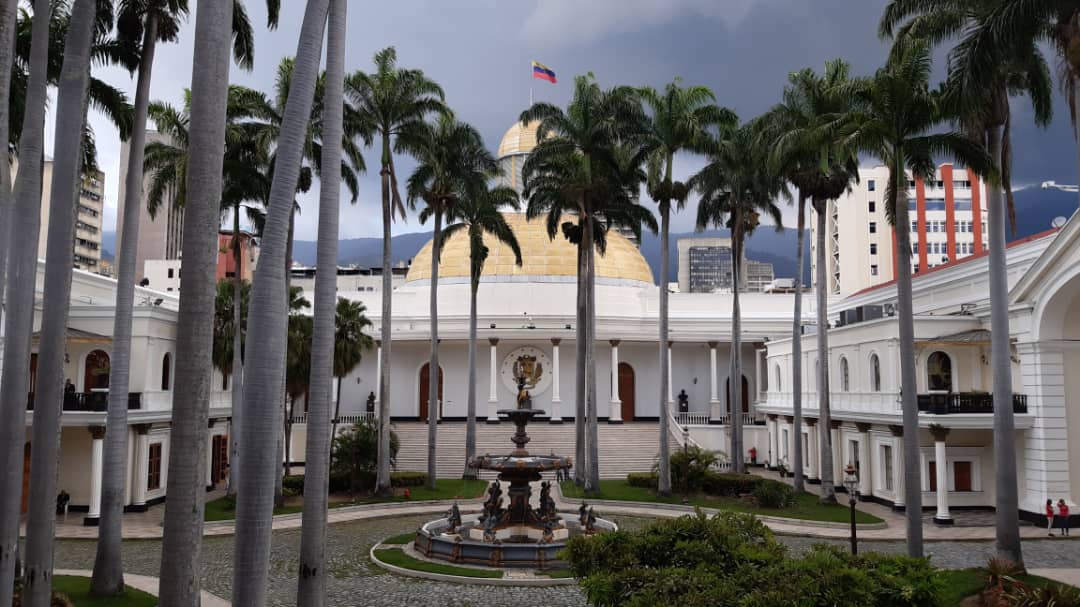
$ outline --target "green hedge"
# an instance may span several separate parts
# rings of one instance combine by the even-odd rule
[[[635,472],[627,475],[627,484],[634,487],[640,487],[654,489],[658,488],[658,474],[654,472]]]
[[[425,472],[407,471],[391,472],[391,485],[394,487],[408,487],[421,486],[427,484],[428,476]]]
[[[284,477],[282,483],[283,492],[287,495],[303,495],[304,485],[304,475],[290,475]]]
[[[719,497],[739,497],[752,496],[759,506],[765,508],[788,508],[796,502],[795,491],[785,483],[748,474],[730,474],[720,473],[710,470],[705,470],[695,475],[699,480],[688,488],[693,491]],[[629,486],[656,490],[658,486],[658,475],[655,471],[630,473],[625,479]],[[683,490],[683,486],[673,478],[672,487],[676,490]]]

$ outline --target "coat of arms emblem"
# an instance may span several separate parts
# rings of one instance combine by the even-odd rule
[[[535,387],[539,382],[543,374],[543,365],[538,361],[536,356],[523,354],[517,357],[513,364],[513,377],[517,380],[524,381],[525,387],[530,389]]]

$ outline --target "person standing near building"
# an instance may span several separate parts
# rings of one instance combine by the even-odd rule
[[[1059,499],[1058,506],[1058,515],[1062,520],[1062,536],[1069,536],[1069,508],[1064,499]]]
[[[1052,528],[1053,530],[1055,514],[1054,513],[1054,505],[1052,499],[1047,499],[1045,511],[1047,519],[1047,529],[1049,537],[1053,537]]]

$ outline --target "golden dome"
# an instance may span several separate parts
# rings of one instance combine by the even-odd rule
[[[537,130],[540,122],[534,122],[527,125],[518,122],[511,126],[504,135],[499,145],[497,152],[497,158],[504,158],[510,156],[530,153],[536,147],[537,141]]]
[[[528,222],[524,213],[503,213],[515,234],[522,252],[522,266],[517,267],[512,250],[485,233],[484,239],[490,251],[482,272],[482,281],[509,282],[527,277],[538,278],[537,282],[572,282],[577,274],[577,248],[560,235],[549,240],[543,216]],[[653,285],[653,276],[647,262],[634,244],[617,232],[612,231],[607,234],[607,247],[605,256],[595,255],[597,282],[631,283]],[[470,267],[468,233],[462,230],[453,235],[445,245],[441,255],[439,278],[441,283],[468,282]],[[430,280],[432,243],[430,239],[413,259],[405,282]]]

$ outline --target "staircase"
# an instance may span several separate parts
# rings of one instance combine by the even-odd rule
[[[600,478],[625,478],[629,472],[646,472],[652,470],[659,450],[658,423],[648,422],[617,425],[600,423],[598,429]],[[437,470],[439,478],[460,478],[464,467],[466,422],[444,422],[438,425],[437,440]],[[420,422],[398,422],[392,424],[399,441],[396,470],[427,471],[427,424]],[[545,455],[552,453],[573,458],[575,454],[574,439],[574,423],[556,424],[537,422],[529,425],[527,431],[531,439],[526,447],[532,454]],[[479,422],[477,426],[477,454],[508,454],[515,448],[510,439],[514,431],[513,424],[505,422],[496,425]],[[495,478],[495,473],[482,471],[481,478]],[[678,445],[671,439],[671,450],[677,449]]]

